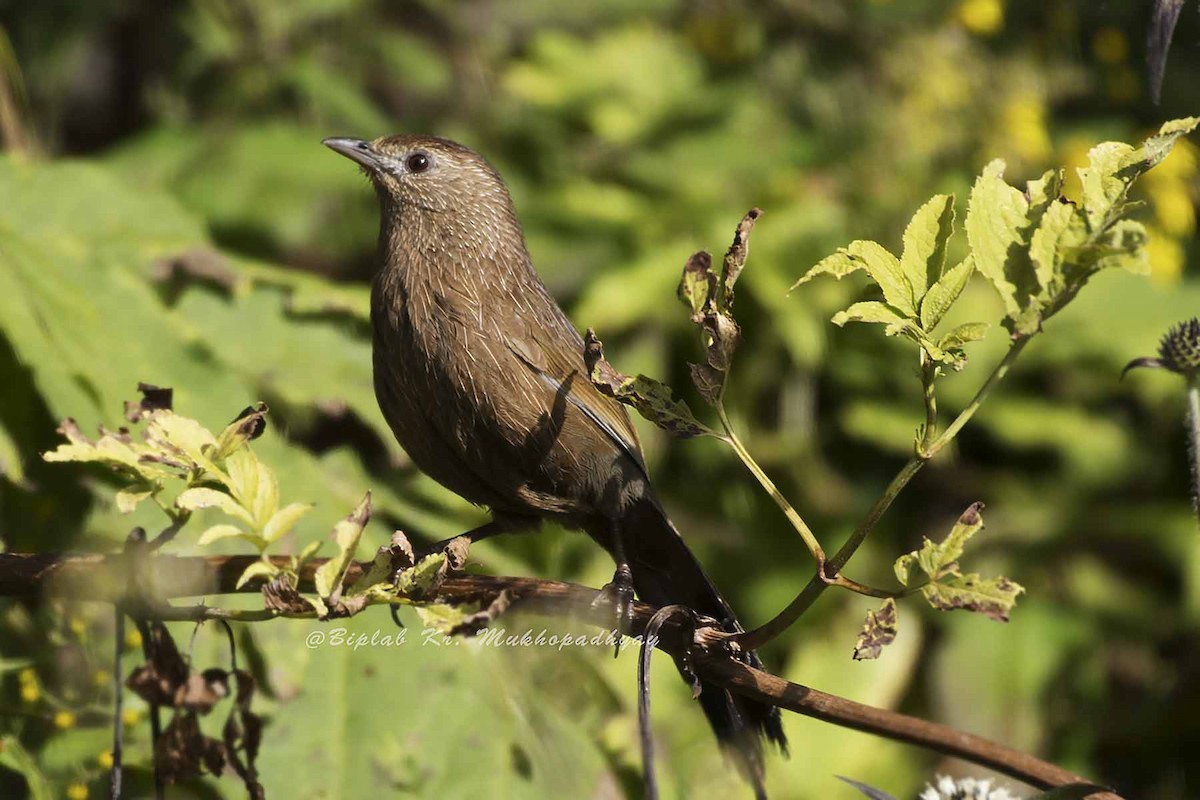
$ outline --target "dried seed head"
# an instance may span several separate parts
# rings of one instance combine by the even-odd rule
[[[1191,374],[1200,370],[1200,319],[1193,318],[1175,326],[1164,336],[1160,344],[1159,354],[1165,368],[1181,374]]]

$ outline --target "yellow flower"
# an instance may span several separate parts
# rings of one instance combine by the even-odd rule
[[[1045,108],[1039,96],[1031,94],[1023,94],[1011,98],[1005,105],[1002,112],[1002,124],[1013,147],[1022,158],[1032,163],[1040,163],[1049,158],[1051,147],[1045,119]]]
[[[1155,217],[1158,225],[1168,234],[1175,237],[1184,237],[1190,235],[1195,229],[1195,209],[1187,184],[1179,181],[1173,181],[1167,184],[1156,186],[1152,184],[1149,193],[1153,201]]]
[[[982,36],[987,36],[998,32],[1004,24],[1004,8],[1002,0],[963,0],[957,10],[957,17],[961,24],[973,33]]]
[[[100,753],[97,759],[97,762],[102,769],[108,770],[112,768],[114,764],[113,756],[111,751],[105,751]]]
[[[69,625],[70,630],[77,636],[82,636],[85,632],[87,627],[85,621],[81,618],[75,617],[70,620]]]
[[[131,628],[126,632],[125,639],[125,645],[129,648],[139,648],[142,644],[142,638],[140,632],[135,628]]]
[[[55,726],[61,729],[68,729],[74,727],[76,723],[76,715],[68,711],[60,711],[55,714],[53,719]]]
[[[105,687],[112,681],[112,675],[106,670],[100,669],[95,672],[93,676],[94,685],[98,687]]]
[[[1179,241],[1170,237],[1160,230],[1148,226],[1149,239],[1146,246],[1146,251],[1150,265],[1152,282],[1161,286],[1169,286],[1178,283],[1183,271],[1186,260],[1184,249]]]
[[[89,793],[88,788],[85,784],[79,783],[73,783],[68,786],[66,793],[66,797],[70,800],[87,800]]]
[[[141,710],[134,708],[127,708],[122,713],[122,720],[125,725],[130,726],[136,725],[141,719]]]
[[[40,688],[34,683],[28,683],[20,686],[20,696],[22,700],[27,703],[35,703],[40,697]]]
[[[25,668],[20,671],[19,676],[19,680],[22,685],[32,684],[36,682],[37,675],[35,670],[31,668]]]
[[[1092,40],[1092,50],[1096,59],[1106,64],[1119,64],[1124,63],[1128,56],[1129,48],[1127,39],[1121,30],[1111,27],[1106,27],[1097,31]]]

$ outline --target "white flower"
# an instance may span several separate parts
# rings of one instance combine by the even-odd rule
[[[1016,796],[1012,795],[1007,788],[999,787],[992,789],[992,779],[965,778],[957,780],[939,774],[936,779],[936,787],[929,783],[919,796],[919,800],[1019,800]]]

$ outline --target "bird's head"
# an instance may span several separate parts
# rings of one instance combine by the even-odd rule
[[[430,212],[468,212],[489,207],[511,214],[511,201],[504,183],[494,168],[478,153],[453,141],[437,137],[417,135],[397,135],[368,141],[354,138],[326,138],[322,144],[356,162],[372,181],[385,207],[390,203],[400,209],[424,210]]]

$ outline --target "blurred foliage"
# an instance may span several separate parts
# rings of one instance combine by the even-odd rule
[[[365,286],[373,268],[376,203],[364,179],[318,145],[322,136],[422,131],[458,138],[491,157],[511,185],[537,267],[580,327],[596,327],[623,368],[685,386],[695,338],[671,296],[688,253],[726,245],[730,228],[750,206],[762,207],[751,265],[738,284],[743,339],[725,402],[751,450],[830,548],[847,535],[909,452],[922,403],[906,344],[826,321],[866,292],[859,277],[786,291],[807,267],[853,238],[898,243],[912,210],[935,192],[967,197],[970,179],[995,157],[1018,186],[1063,163],[1071,176],[1097,140],[1132,141],[1199,108],[1196,14],[1181,16],[1159,107],[1149,104],[1140,70],[1148,12],[1141,4],[988,0],[764,0],[599,0],[581,4],[538,0],[220,0],[0,3],[0,359],[0,537],[8,550],[113,549],[152,509],[120,515],[103,472],[41,463],[61,418],[73,414],[86,432],[108,423],[139,380],[175,387],[178,409],[217,430],[237,409],[265,399],[276,423],[255,446],[287,497],[317,505],[283,541],[298,552],[371,488],[377,517],[362,537],[365,556],[395,527],[431,540],[471,527],[482,516],[414,472],[392,439],[372,397]],[[1134,191],[1148,232],[1151,281],[1113,271],[1052,320],[971,426],[903,494],[852,566],[860,579],[885,582],[894,558],[941,534],[971,501],[988,503],[988,528],[976,558],[981,571],[1018,576],[1028,593],[1011,625],[909,613],[905,634],[874,663],[849,660],[868,600],[829,595],[764,657],[774,670],[802,683],[941,720],[1029,749],[1139,798],[1180,798],[1199,783],[1200,553],[1189,505],[1178,379],[1160,372],[1117,380],[1126,361],[1153,351],[1161,331],[1200,307],[1195,219],[1199,151],[1186,141]],[[632,659],[517,648],[304,648],[309,623],[277,623],[238,633],[267,697],[262,779],[271,794],[342,796],[535,796],[637,792]],[[84,604],[19,602],[0,606],[0,796],[101,793],[111,699],[110,613]],[[809,575],[802,543],[717,441],[670,442],[648,426],[643,434],[652,473],[681,529],[747,623],[775,614]],[[773,797],[853,796],[835,772],[908,796],[941,764],[924,752],[789,716],[793,758],[768,765]],[[740,791],[666,659],[655,665],[655,715],[668,793],[713,798]],[[477,547],[482,568],[604,583],[612,566],[585,537],[550,530]],[[997,329],[971,350],[972,366],[941,381],[943,412],[957,412],[1006,345]],[[976,277],[942,324],[1001,317],[995,294]],[[129,715],[134,786],[147,785],[144,713],[134,700]],[[237,782],[207,780],[187,796],[239,796]],[[349,628],[391,630],[386,615],[362,614]]]

